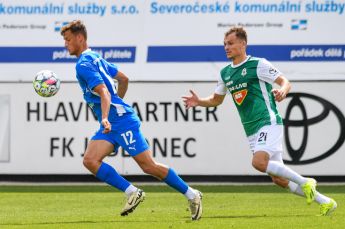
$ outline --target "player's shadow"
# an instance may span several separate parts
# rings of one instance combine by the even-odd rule
[[[226,219],[226,218],[230,219],[243,218],[247,219],[258,218],[267,218],[265,217],[274,218],[281,218],[286,217],[284,218],[295,217],[310,217],[311,215],[304,214],[296,215],[268,215],[264,214],[264,215],[230,215],[224,216],[226,215],[212,216],[202,216],[202,218],[213,219]]]
[[[153,220],[137,221],[117,220],[113,219],[115,220],[92,221],[88,220],[82,221],[83,220],[69,221],[65,221],[47,222],[43,222],[21,223],[0,223],[0,227],[3,226],[30,226],[49,225],[70,224],[92,224],[97,225],[95,224],[112,223],[128,223],[126,224],[135,223],[154,223],[161,222],[161,220]],[[204,219],[241,219],[264,218],[268,217],[271,218],[286,218],[293,217],[291,218],[298,217],[310,217],[311,215],[304,214],[302,215],[227,215],[205,216],[201,217]],[[188,217],[183,217],[190,220],[190,218]]]
[[[136,221],[118,220],[114,220],[98,221],[94,221],[84,220],[86,221],[78,220],[74,221],[66,221],[48,222],[41,222],[23,223],[0,223],[0,229],[2,225],[3,226],[30,226],[49,225],[68,224],[94,224],[113,223],[154,223],[161,222],[160,220],[142,221]]]

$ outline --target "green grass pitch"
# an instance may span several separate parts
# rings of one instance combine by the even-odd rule
[[[204,193],[203,203],[204,213],[201,220],[195,222],[190,220],[187,202],[185,198],[168,187],[164,186],[139,186],[146,191],[146,200],[129,216],[121,217],[119,213],[123,206],[125,199],[124,194],[106,186],[97,185],[79,186],[10,186],[0,185],[0,228],[93,228],[121,228],[139,229],[168,228],[247,228],[261,229],[272,228],[276,229],[285,228],[316,228],[345,228],[345,186],[318,186],[319,191],[335,199],[339,206],[332,217],[323,217],[317,216],[320,207],[314,203],[307,206],[305,199],[291,194],[285,190],[269,185],[258,186],[254,185],[246,185],[194,186]]]

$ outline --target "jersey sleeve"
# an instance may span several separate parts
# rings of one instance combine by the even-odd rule
[[[78,64],[76,68],[77,73],[82,79],[86,81],[87,85],[90,89],[92,89],[98,85],[101,84],[105,83],[104,82],[97,68],[90,63],[88,62],[83,62],[79,64]]]
[[[118,71],[118,69],[116,65],[111,63],[106,62],[108,63],[107,69],[108,67],[108,71],[111,77],[115,77],[117,75]]]
[[[221,95],[226,95],[227,91],[227,89],[223,80],[220,75],[218,78],[218,80],[217,85],[215,89],[215,93]]]
[[[270,62],[263,58],[258,62],[257,70],[257,74],[259,79],[269,83],[272,84],[273,84],[276,79],[280,76],[282,75],[282,73],[270,63]]]

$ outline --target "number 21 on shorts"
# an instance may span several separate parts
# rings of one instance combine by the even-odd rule
[[[260,144],[265,144],[267,139],[267,132],[260,132],[258,138],[257,142]]]

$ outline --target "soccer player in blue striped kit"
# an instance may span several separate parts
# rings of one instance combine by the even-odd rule
[[[176,190],[184,195],[188,199],[192,220],[197,220],[201,218],[202,212],[202,194],[197,190],[191,188],[179,177],[173,169],[153,160],[151,151],[140,129],[140,121],[137,115],[132,108],[123,99],[126,93],[128,86],[128,77],[123,73],[119,71],[115,65],[110,63],[103,59],[100,55],[88,48],[87,41],[87,31],[85,25],[79,20],[75,20],[61,28],[61,34],[65,41],[65,46],[68,50],[70,54],[78,57],[76,68],[76,76],[84,95],[84,99],[95,114],[100,122],[100,128],[91,139],[87,147],[84,157],[83,165],[99,179],[116,188],[126,193],[127,197],[127,201],[121,213],[122,217],[129,214],[144,200],[145,196],[144,191],[137,188],[123,177],[111,166],[103,161],[105,157],[118,148],[118,144],[129,153],[145,173],[153,176],[163,181]],[[118,83],[117,90],[115,87],[114,78]]]

